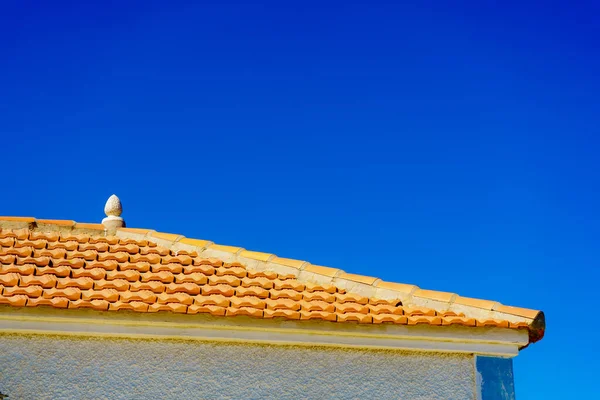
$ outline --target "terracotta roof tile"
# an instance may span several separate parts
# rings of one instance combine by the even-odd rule
[[[366,314],[362,313],[346,313],[344,314],[338,314],[338,321],[343,322],[356,322],[368,324],[373,322],[373,316],[371,315]]]
[[[37,298],[29,298],[26,305],[34,307],[41,305],[49,306],[57,308],[67,308],[70,302],[68,298],[62,297],[47,298],[43,297],[39,297]]]
[[[139,239],[104,235],[101,229],[91,225],[90,231],[98,230],[98,235],[23,229],[5,229],[0,224],[0,304],[22,307],[91,308],[97,310],[140,312],[169,312],[195,314],[204,313],[216,316],[244,316],[258,318],[281,318],[293,320],[320,320],[344,323],[461,326],[529,329],[531,341],[538,340],[543,334],[543,325],[531,328],[540,315],[540,311],[503,306],[496,302],[467,298],[448,293],[420,289],[413,285],[385,282],[373,277],[349,274],[337,269],[312,265],[303,261],[280,258],[266,253],[252,252],[236,247],[215,245],[210,242],[182,238],[176,235],[119,228],[120,236],[133,232],[149,236]],[[237,261],[225,262],[219,259],[202,257],[201,250],[205,248],[239,255],[241,260],[263,263],[263,270],[254,270]],[[335,281],[348,280],[372,287],[385,298],[368,297],[337,287]],[[334,284],[307,282],[289,273],[289,267],[332,278]],[[433,300],[446,305],[438,310],[419,306],[415,299]],[[481,319],[465,316],[469,309],[483,309],[492,317]],[[156,243],[151,238],[156,237],[162,245],[177,241],[173,251]],[[511,314],[511,323],[503,317]]]
[[[55,297],[66,298],[69,300],[77,300],[81,298],[81,290],[77,287],[70,287],[61,289],[55,288],[45,289],[43,292],[43,298],[53,298]]]

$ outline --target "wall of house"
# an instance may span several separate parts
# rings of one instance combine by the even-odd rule
[[[228,398],[267,399],[331,398],[348,399],[477,399],[477,382],[474,357],[468,355],[388,351],[377,351],[314,347],[290,347],[194,341],[117,339],[65,336],[16,335],[0,335],[0,391],[11,399],[105,398],[116,399],[214,399]]]

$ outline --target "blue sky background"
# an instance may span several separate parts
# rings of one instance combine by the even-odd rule
[[[0,214],[101,222],[105,200],[114,192],[122,198],[128,226],[155,229],[276,254],[382,278],[546,311],[547,336],[514,359],[518,399],[593,398],[597,393],[599,245],[600,229],[600,99],[599,2],[479,2],[346,3],[300,2],[198,4],[160,1],[126,2],[38,2],[10,0],[0,4],[0,124],[2,175]]]

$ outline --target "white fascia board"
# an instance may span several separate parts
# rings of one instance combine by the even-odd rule
[[[0,334],[33,334],[71,336],[91,336],[177,340],[196,340],[253,343],[276,345],[319,346],[336,347],[464,353],[506,357],[516,357],[520,348],[528,344],[527,331],[510,329],[425,326],[365,325],[346,323],[333,323],[310,321],[285,321],[263,320],[245,317],[224,317],[173,315],[142,315],[131,313],[114,317],[115,312],[101,313],[79,313],[72,310],[66,313],[51,315],[37,315],[33,313],[0,312]]]

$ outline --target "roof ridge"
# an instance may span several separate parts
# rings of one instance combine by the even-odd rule
[[[543,311],[518,307],[505,306],[498,302],[461,296],[455,293],[423,289],[411,284],[388,282],[376,277],[349,273],[341,269],[317,265],[301,260],[279,257],[274,254],[248,250],[241,247],[217,244],[208,240],[188,238],[182,235],[155,231],[150,229],[130,228],[125,227],[116,229],[116,236],[126,238],[151,240],[162,246],[175,251],[181,250],[194,251],[204,256],[220,258],[225,262],[242,262],[247,268],[261,271],[272,270],[281,274],[293,274],[298,280],[321,284],[331,284],[347,291],[367,297],[375,297],[389,300],[398,298],[404,305],[430,308],[438,311],[469,312],[480,318],[491,318],[504,319],[513,323],[526,322],[534,329],[530,329],[531,341],[537,341],[543,337],[545,326]],[[38,219],[31,217],[0,217],[0,228],[19,229],[46,229],[54,231],[88,234],[101,234],[107,237],[107,231],[102,224],[79,223],[69,220],[58,220]]]

